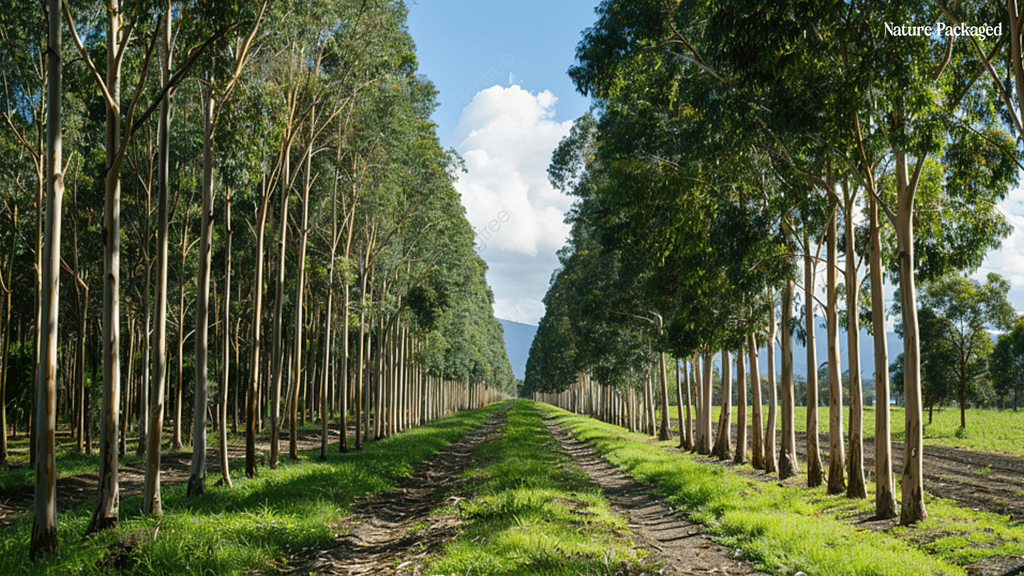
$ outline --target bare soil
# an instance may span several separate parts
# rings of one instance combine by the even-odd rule
[[[700,525],[689,521],[685,514],[652,495],[652,487],[639,482],[622,472],[599,455],[587,444],[578,440],[567,430],[548,421],[548,426],[563,448],[600,488],[615,510],[626,517],[637,548],[650,551],[654,560],[664,562],[663,574],[697,575],[718,574],[764,574],[754,570],[749,563],[735,558],[731,549],[715,542],[703,531]]]
[[[928,494],[951,500],[963,507],[1009,516],[1012,521],[1024,521],[1024,457],[926,444],[924,450],[924,471],[925,489]],[[875,454],[874,439],[863,442],[865,476],[868,482],[874,482]],[[904,455],[904,442],[892,442],[893,472],[898,482],[902,474]],[[806,433],[799,430],[796,434],[797,451],[802,473],[806,472]],[[823,467],[827,473],[829,461],[827,432],[819,432],[819,445]],[[678,424],[676,420],[672,420],[673,435],[677,438]],[[735,448],[736,430],[735,424],[732,429],[733,448]],[[776,446],[780,446],[780,440],[777,436]],[[802,475],[798,482],[807,480]]]

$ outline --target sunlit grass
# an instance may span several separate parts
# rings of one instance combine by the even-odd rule
[[[58,515],[60,556],[30,563],[27,556],[32,517],[25,515],[15,525],[0,531],[0,572],[7,574],[45,574],[96,573],[112,567],[128,573],[228,574],[249,571],[275,571],[280,562],[317,546],[330,545],[339,530],[336,524],[357,497],[393,488],[398,478],[409,475],[415,465],[487,419],[500,405],[496,404],[486,408],[457,414],[384,440],[368,443],[362,451],[342,454],[333,449],[327,462],[319,462],[319,450],[302,451],[298,461],[283,459],[278,470],[261,469],[258,479],[246,479],[241,473],[242,462],[232,462],[235,488],[214,487],[220,474],[211,474],[207,479],[207,492],[199,498],[185,498],[185,483],[163,487],[164,516],[160,518],[141,516],[141,496],[121,499],[121,526],[87,539],[82,538],[91,514],[92,501]]]
[[[876,530],[856,523],[871,516],[873,497],[870,485],[868,500],[855,500],[825,494],[823,488],[787,487],[742,476],[725,467],[696,461],[691,455],[672,452],[646,441],[649,437],[627,433],[621,428],[546,406],[546,412],[557,417],[581,439],[590,443],[612,463],[640,481],[652,483],[666,500],[688,511],[692,519],[703,524],[725,544],[738,549],[768,572],[786,574],[803,571],[809,574],[964,574],[963,566],[986,556],[1024,553],[1024,529],[1002,516],[959,508],[949,501],[928,497],[927,504],[931,518],[910,528],[897,527],[891,530]]]
[[[519,399],[502,430],[500,439],[484,444],[476,453],[476,464],[466,475],[465,489],[475,493],[457,507],[463,521],[457,538],[446,545],[425,574],[613,574],[619,572],[624,564],[636,565],[642,553],[632,549],[626,520],[612,511],[598,488],[561,448],[543,423],[536,404]]]

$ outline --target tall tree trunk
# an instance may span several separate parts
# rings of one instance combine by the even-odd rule
[[[293,383],[289,424],[290,428],[289,447],[289,459],[298,460],[296,411],[298,402],[299,382],[302,364],[303,330],[303,301],[305,285],[305,261],[308,236],[309,193],[311,185],[311,166],[313,129],[311,125],[310,136],[310,141],[305,155],[306,163],[303,188],[301,225],[298,232],[299,238],[298,268],[296,281],[295,328],[293,355],[293,368],[291,376]]]
[[[204,115],[203,182],[198,284],[197,290],[194,383],[192,449],[192,461],[187,496],[199,496],[205,491],[206,473],[206,420],[208,392],[209,310],[214,200],[213,195],[213,140],[215,101],[212,91],[206,100]]]
[[[691,417],[689,403],[689,395],[688,382],[686,385],[686,416],[684,421],[683,412],[684,392],[683,374],[685,371],[685,361],[682,369],[680,366],[680,362],[677,358],[676,363],[676,388],[678,409],[679,437],[680,441],[679,448],[689,450],[692,446],[692,439],[690,436]]]
[[[870,252],[869,257],[872,309],[872,325],[874,349],[874,368],[876,392],[875,431],[875,505],[876,517],[884,519],[896,517],[895,484],[892,465],[890,394],[884,303],[881,256],[881,226],[878,202],[872,193],[869,197],[870,227]]]
[[[339,409],[340,416],[339,429],[339,451],[348,452],[348,438],[347,434],[348,424],[348,411],[350,392],[350,349],[349,333],[350,311],[350,287],[347,278],[342,280],[342,326],[338,333],[341,339],[342,349],[341,376],[340,380],[341,388],[340,394],[341,402]]]
[[[845,223],[846,257],[845,281],[846,285],[848,364],[850,395],[849,440],[847,496],[853,498],[867,498],[863,467],[863,403],[860,361],[859,324],[859,283],[857,279],[857,260],[853,214],[854,206],[853,197],[849,192],[849,186],[844,183],[844,191],[846,195]]]
[[[227,190],[225,196],[225,222],[224,226],[225,242],[225,271],[223,309],[222,374],[221,372],[219,434],[220,469],[222,473],[222,477],[219,483],[229,487],[233,487],[230,472],[227,449],[227,411],[231,353],[230,338],[230,323],[231,255],[233,229],[231,223],[231,191]]]
[[[764,468],[766,472],[771,473],[779,472],[775,451],[776,447],[776,422],[778,401],[777,397],[775,363],[775,337],[776,327],[774,297],[769,293],[769,297],[772,302],[769,312],[769,320],[768,331],[766,339],[768,391],[768,414],[764,439]]]
[[[7,371],[10,354],[12,314],[12,302],[14,271],[15,254],[17,234],[12,234],[8,263],[7,279],[8,284],[5,297],[4,309],[4,316],[3,347],[0,358],[0,469],[6,469],[8,453],[8,436],[6,402],[6,389]],[[79,325],[78,344],[79,348],[84,347],[84,334],[85,326],[82,318],[83,304],[80,297],[80,290],[75,290],[79,295]],[[82,447],[83,430],[81,425],[77,423],[78,435],[78,451],[82,453]],[[75,421],[80,424],[82,395],[80,391],[76,398],[76,404],[79,408],[76,414],[79,419]],[[18,210],[15,204],[13,211],[13,230],[18,228]],[[79,359],[76,363],[76,375],[83,370],[82,354],[78,354]],[[77,377],[75,382],[82,382]],[[75,245],[77,252],[77,241]],[[76,264],[76,273],[78,269]]]
[[[40,362],[36,369],[36,449],[34,499],[34,515],[29,552],[30,559],[35,560],[45,553],[56,554],[58,546],[56,519],[56,463],[54,438],[56,430],[56,382],[59,297],[61,210],[64,191],[61,128],[62,124],[61,105],[62,96],[61,45],[61,1],[49,0],[47,70],[48,76],[47,113],[47,188],[44,249],[46,256],[43,260],[41,302],[45,315],[44,332],[46,349],[40,356]]]
[[[765,469],[763,439],[762,402],[760,386],[760,378],[758,362],[758,349],[755,335],[752,331],[748,336],[748,354],[752,400],[751,444],[752,466],[756,469]]]
[[[182,435],[182,418],[183,388],[184,384],[183,375],[184,344],[185,336],[185,268],[187,248],[187,238],[188,218],[187,213],[182,231],[182,244],[181,249],[182,255],[178,286],[179,290],[178,323],[178,330],[176,362],[177,385],[175,390],[174,423],[172,434],[172,451],[179,452],[183,448]]]
[[[260,370],[260,346],[261,342],[260,325],[262,317],[264,262],[264,245],[271,187],[265,177],[261,189],[263,195],[256,230],[257,241],[254,277],[253,315],[250,330],[251,330],[249,388],[246,419],[246,477],[255,478],[258,474],[255,446],[255,439],[259,407],[258,403]]]
[[[109,4],[109,23],[107,41],[107,90],[116,108],[106,107],[106,186],[104,234],[103,329],[103,364],[104,380],[101,414],[99,485],[97,500],[87,534],[117,525],[119,511],[118,451],[117,447],[120,392],[120,336],[119,313],[120,263],[120,204],[121,186],[119,174],[120,122],[119,96],[121,60],[117,52],[121,37],[122,13],[119,0],[111,0]]]
[[[46,198],[49,193],[47,181],[49,174],[44,174],[48,169],[43,162],[37,162],[36,227],[35,264],[34,268],[36,284],[34,297],[35,318],[33,350],[33,382],[38,382],[40,377],[38,371],[40,366],[43,330],[43,311],[42,302],[43,280],[42,270],[43,266],[43,248],[45,232],[45,224],[44,219],[46,208]],[[37,394],[30,394],[31,400],[28,421],[30,440],[30,465],[34,467],[36,463],[36,452],[37,448],[35,418],[37,410]],[[43,149],[41,141],[39,150]]]
[[[645,431],[647,435],[655,436],[655,417],[653,393],[653,384],[649,369],[645,377],[644,400],[645,424]]]
[[[153,377],[150,398],[150,429],[146,459],[146,470],[143,505],[143,513],[162,515],[160,488],[161,440],[164,415],[164,401],[167,373],[167,302],[169,229],[168,220],[170,102],[169,91],[161,101],[158,132],[159,159],[158,168],[157,278],[156,287],[156,315]],[[171,24],[172,6],[170,0],[162,22],[161,41],[164,57],[161,68],[162,84],[167,87],[172,59],[171,36]]]
[[[658,357],[659,364],[658,369],[658,373],[661,396],[661,417],[658,437],[660,441],[671,440],[671,432],[669,422],[669,409],[667,377],[665,358],[665,351],[660,351]],[[663,332],[664,324],[663,319],[659,314],[656,317],[659,335]]]
[[[734,456],[734,461],[741,464],[746,463],[747,434],[746,411],[747,406],[746,395],[746,380],[744,351],[741,345],[737,352],[736,366],[737,374],[737,408],[738,412],[737,427],[737,441],[736,452]]]
[[[820,456],[818,432],[818,393],[814,306],[815,267],[810,252],[809,242],[804,241],[805,260],[804,275],[805,315],[807,374],[806,446],[808,473],[807,471],[808,486],[813,487],[821,486],[823,479],[823,469]]]
[[[711,454],[712,448],[711,436],[712,420],[711,416],[712,408],[712,365],[713,359],[710,351],[705,351],[703,358],[703,373],[701,387],[700,411],[698,425],[697,454],[707,455]]]
[[[923,439],[919,333],[914,272],[915,268],[913,215],[915,191],[922,164],[920,160],[912,181],[908,182],[905,152],[897,152],[897,234],[900,293],[904,332],[905,453],[903,474],[901,483],[902,497],[900,523],[906,525],[928,517],[923,498]]]
[[[731,377],[732,373],[730,355],[727,349],[723,349],[721,355],[722,360],[721,387],[721,408],[717,434],[711,455],[723,460],[729,459],[731,454],[731,399],[732,394]],[[709,401],[712,394],[708,393]]]
[[[291,140],[286,138],[282,155],[282,190],[281,209],[279,221],[278,261],[275,306],[273,321],[273,350],[271,360],[271,429],[269,467],[274,470],[279,463],[280,410],[281,390],[283,375],[283,333],[283,308],[288,218],[288,205],[290,194],[290,164]]]
[[[795,427],[795,404],[793,362],[792,332],[791,327],[794,286],[794,281],[788,280],[785,286],[782,297],[781,350],[782,361],[781,382],[781,410],[782,414],[781,431],[781,450],[778,463],[780,479],[784,479],[800,474],[796,452]]]
[[[356,369],[357,373],[355,412],[356,427],[355,432],[355,448],[359,451],[362,447],[363,422],[362,415],[364,400],[364,375],[366,371],[366,325],[366,304],[367,274],[365,258],[361,258],[359,264],[360,297],[359,310],[359,343],[358,350],[359,358]],[[365,252],[369,253],[369,247]]]
[[[845,461],[842,420],[842,391],[838,321],[837,266],[837,209],[833,209],[827,224],[826,319],[828,338],[827,342],[829,390],[829,452],[830,458],[827,490],[828,494],[839,494],[844,492],[846,488],[844,475],[845,469]]]

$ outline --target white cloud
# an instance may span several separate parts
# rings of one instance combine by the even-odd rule
[[[1024,188],[1019,187],[1010,191],[1005,200],[998,206],[1014,228],[1010,236],[1005,239],[1001,248],[988,254],[980,269],[974,275],[975,279],[984,282],[988,272],[996,272],[1008,280],[1012,284],[1008,299],[1018,312],[1024,311]]]
[[[496,86],[479,92],[464,110],[455,134],[459,152],[465,160],[467,172],[461,175],[455,186],[461,195],[470,222],[477,232],[477,248],[490,267],[488,279],[495,293],[495,312],[499,317],[535,325],[543,313],[542,297],[546,291],[551,273],[558,264],[556,253],[566,240],[570,227],[564,223],[564,215],[571,205],[571,199],[555,190],[548,181],[547,169],[553,150],[571,128],[572,122],[557,122],[554,118],[557,99],[549,90],[534,94],[515,84],[507,88]]]

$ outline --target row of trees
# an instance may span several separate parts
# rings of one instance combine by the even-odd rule
[[[568,218],[573,230],[545,300],[546,308],[527,366],[525,394],[564,392],[600,399],[594,413],[629,419],[638,400],[654,413],[651,386],[661,388],[660,438],[668,438],[668,358],[677,358],[679,397],[693,397],[696,414],[683,417],[682,444],[701,453],[746,460],[749,449],[755,466],[789,477],[801,471],[795,453],[793,338],[803,338],[807,352],[807,405],[818,405],[816,318],[826,322],[829,471],[823,471],[817,411],[807,410],[807,481],[812,487],[827,482],[828,492],[867,497],[863,466],[862,373],[859,336],[862,322],[873,335],[876,397],[890,398],[883,279],[897,287],[902,338],[906,430],[900,520],[910,524],[925,517],[922,468],[922,349],[916,285],[942,282],[979,266],[986,252],[998,246],[1011,229],[995,206],[1018,180],[1024,75],[1018,7],[987,2],[773,2],[766,4],[604,0],[598,9],[599,21],[584,34],[571,75],[580,91],[595,98],[596,113],[580,119],[555,153],[549,172],[554,185],[578,198]],[[883,519],[897,515],[887,401],[875,412],[876,512]],[[1003,38],[889,36],[883,23],[959,23],[965,15],[1011,31]],[[717,433],[712,431],[712,360],[720,350],[723,365]],[[738,439],[730,441],[732,354],[737,359]],[[761,388],[757,355],[762,342],[768,344],[767,395]],[[750,376],[752,442],[746,445],[748,372]],[[845,328],[848,355],[844,370],[838,339]],[[850,401],[844,401],[841,374],[848,372]],[[781,419],[781,443],[775,449],[775,418]],[[629,389],[648,389],[635,401]],[[848,402],[848,429],[842,420]]]
[[[98,432],[100,487],[89,531],[105,529],[119,520],[118,458],[132,433],[147,461],[143,512],[161,514],[160,461],[168,418],[172,450],[192,442],[191,497],[205,492],[209,420],[219,424],[221,483],[231,484],[226,454],[229,405],[233,405],[232,428],[245,419],[247,476],[257,475],[255,435],[269,420],[271,468],[277,467],[284,407],[289,423],[289,457],[297,458],[297,425],[309,417],[322,422],[322,459],[328,455],[328,422],[338,421],[341,451],[348,449],[347,429],[354,428],[354,447],[455,410],[479,406],[513,390],[514,380],[485,278],[486,266],[473,250],[473,233],[452,183],[459,165],[453,152],[440,148],[430,116],[437,103],[435,88],[417,72],[415,48],[405,26],[406,8],[400,0],[86,2],[8,0],[0,5],[0,31],[3,127],[0,131],[0,286],[4,294],[0,330],[0,461],[7,461],[7,407],[20,423],[30,422],[37,495],[30,555],[57,550],[55,434],[64,421],[82,451],[91,450],[91,434]],[[60,285],[73,286],[72,298],[60,298]]]

